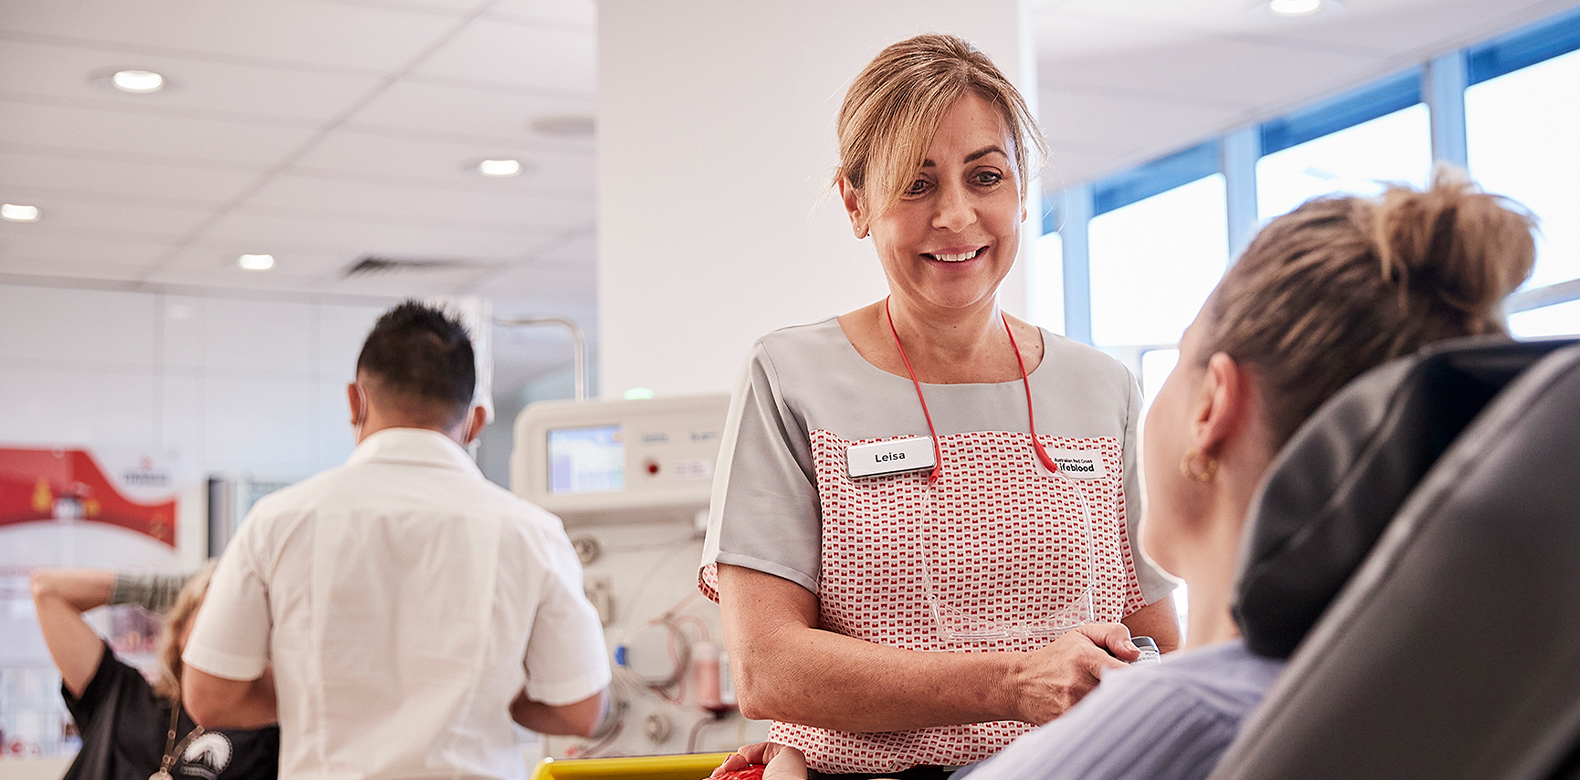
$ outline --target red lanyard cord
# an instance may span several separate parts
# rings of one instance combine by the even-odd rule
[[[902,346],[889,309],[889,298],[885,297],[885,315],[896,345],[915,387],[933,441],[935,452],[935,464],[929,475],[928,484],[932,485],[937,479],[941,473],[942,457],[938,438],[926,402],[915,373]]]
[[[918,380],[901,343],[889,309],[889,298],[884,301],[886,318],[898,350],[915,387],[933,441],[935,452],[935,464],[928,478],[928,484],[932,485],[941,473],[942,459],[939,439]],[[1052,473],[1058,473],[1058,466],[1047,453],[1036,433],[1029,379],[1024,363],[1006,316],[1001,313],[1001,317],[1021,371],[1027,400],[1029,424],[1033,447],[1039,461]]]
[[[1001,314],[1003,321],[1016,358],[1023,376],[1023,383],[1027,400],[1029,429],[1034,450],[1041,463],[1052,473],[1058,473],[1059,469],[1057,465],[1047,453],[1035,430],[1035,422],[1032,404],[1032,397],[1029,385],[1029,376],[1024,365],[1024,361],[1005,315]]]

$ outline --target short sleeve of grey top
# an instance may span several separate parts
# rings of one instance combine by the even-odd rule
[[[734,389],[714,483],[703,565],[725,563],[776,575],[818,593],[822,527],[810,432],[824,429],[848,441],[930,433],[911,379],[890,374],[868,363],[849,342],[835,318],[778,330],[758,340]],[[1043,330],[1044,359],[1029,376],[1039,435],[1079,438],[1111,437],[1122,442],[1127,530],[1143,598],[1150,604],[1167,595],[1175,585],[1137,550],[1140,498],[1136,461],[1139,391],[1129,370],[1106,354]],[[938,435],[988,431],[1029,432],[1025,391],[1019,379],[1006,383],[921,385]]]

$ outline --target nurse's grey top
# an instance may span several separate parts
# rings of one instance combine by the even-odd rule
[[[814,429],[828,430],[849,441],[930,434],[912,382],[873,366],[855,350],[834,317],[820,322],[777,330],[758,340],[735,386],[715,478],[703,564],[728,563],[790,579],[815,594],[819,592],[821,520],[810,436]],[[1145,604],[1155,602],[1173,590],[1174,583],[1135,551],[1140,514],[1140,490],[1136,462],[1139,392],[1129,370],[1106,354],[1043,329],[1044,357],[1029,377],[1039,433],[1042,437],[1112,438],[1122,442],[1124,529]],[[1016,380],[997,384],[922,384],[935,428],[941,436],[978,431],[1029,432],[1024,385]]]
[[[858,477],[850,476],[846,452],[854,445],[930,435],[912,380],[877,369],[858,354],[835,319],[773,332],[758,341],[735,389],[721,447],[699,584],[705,594],[717,599],[717,562],[754,569],[792,581],[818,596],[821,628],[880,644],[921,651],[1033,650],[1076,621],[1117,621],[1168,594],[1173,584],[1134,549],[1139,511],[1135,462],[1138,392],[1129,371],[1107,355],[1044,331],[1044,358],[1029,378],[1038,436],[1055,461],[1072,467],[1055,475],[1039,463],[1032,446],[1024,382],[922,385],[943,463],[936,483],[923,470]],[[769,738],[804,750],[813,769],[824,772],[886,772],[920,764],[960,765],[984,759],[1030,727],[1024,723],[992,722],[904,732],[850,733],[775,723]]]

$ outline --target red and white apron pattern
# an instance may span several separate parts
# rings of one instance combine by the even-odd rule
[[[1106,466],[1107,476],[1090,479],[1051,478],[1035,457],[1029,433],[981,432],[938,437],[944,466],[936,484],[928,488],[926,471],[851,479],[845,460],[848,447],[882,440],[847,441],[820,429],[811,435],[822,514],[822,543],[819,594],[822,628],[880,644],[920,651],[976,652],[1037,649],[1052,640],[1047,636],[1013,636],[984,640],[957,640],[941,627],[930,606],[930,592],[950,608],[988,625],[1032,624],[1091,589],[1096,621],[1116,621],[1144,606],[1126,529],[1121,445],[1117,439],[1041,437],[1045,447],[1098,452]],[[902,732],[852,733],[774,722],[769,739],[801,749],[814,769],[825,772],[892,772],[916,765],[961,765],[988,758],[1033,726],[1022,722],[1003,721]],[[1073,489],[1083,491],[1093,524],[1089,549],[1082,506]],[[932,573],[932,586],[923,575],[924,563]],[[1087,575],[1088,548],[1094,566]]]

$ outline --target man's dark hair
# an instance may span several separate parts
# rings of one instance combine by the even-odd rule
[[[473,397],[476,379],[474,352],[468,333],[458,319],[448,316],[439,309],[409,299],[386,312],[378,320],[369,334],[358,357],[356,368],[359,374],[365,372],[377,380],[382,389],[396,396],[443,409],[451,425],[465,414]]]

